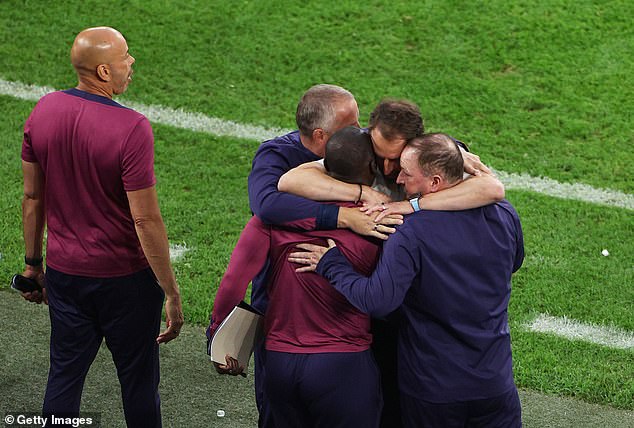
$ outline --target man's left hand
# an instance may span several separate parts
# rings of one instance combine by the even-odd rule
[[[464,151],[461,147],[461,152],[463,159],[464,167],[464,171],[469,174],[476,176],[482,173],[488,174],[492,174],[491,170],[485,165],[481,161],[479,156],[469,152]]]
[[[402,220],[402,215],[413,213],[414,211],[409,201],[402,201],[398,202],[383,203],[370,206],[365,206],[360,209],[369,215],[371,214],[378,213],[373,221],[376,223],[382,223],[384,219],[395,218],[399,215]]]
[[[299,244],[295,247],[305,251],[291,253],[288,258],[289,262],[300,264],[305,266],[296,269],[296,272],[308,272],[315,271],[318,263],[327,251],[336,246],[334,241],[332,239],[328,239],[328,246],[326,247],[318,245],[303,243],[305,244]]]
[[[166,321],[167,329],[158,336],[156,340],[157,344],[166,343],[178,337],[184,323],[184,319],[181,305],[180,296],[172,297],[166,297],[165,307]]]

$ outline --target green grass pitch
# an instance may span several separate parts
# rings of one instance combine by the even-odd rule
[[[49,2],[6,0],[0,3],[0,79],[58,88],[74,87],[76,80],[67,56],[75,34],[88,26],[108,25],[122,30],[137,61],[133,80],[124,99],[150,105],[162,105],[246,124],[293,128],[295,104],[305,89],[319,82],[335,83],[350,89],[358,99],[363,124],[375,104],[385,96],[408,98],[420,104],[428,130],[448,132],[465,141],[487,163],[498,169],[634,194],[632,113],[634,109],[634,34],[631,23],[634,3],[624,0],[602,2],[552,0],[544,2],[384,1],[353,2],[243,1],[113,1],[106,7],[94,0]],[[560,199],[528,191],[512,190],[506,192],[522,218],[526,248],[526,262],[514,278],[510,312],[516,379],[520,387],[623,409],[634,410],[634,352],[528,332],[523,326],[541,312],[634,332],[634,216],[631,210]],[[175,264],[188,323],[204,325],[212,307],[215,291],[241,229],[250,216],[245,183],[258,141],[222,137],[154,124],[159,198],[171,241],[192,249]],[[0,270],[1,288],[8,288],[8,278],[22,268],[20,149],[23,123],[35,103],[0,95]],[[7,357],[0,343],[0,361]],[[600,255],[605,247],[611,256]]]

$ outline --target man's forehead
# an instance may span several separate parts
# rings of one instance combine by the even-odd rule
[[[394,137],[389,139],[385,137],[382,131],[379,126],[370,129],[370,134],[373,140],[376,144],[390,146],[399,146],[401,149],[407,141],[404,137],[398,135]]]
[[[417,158],[417,151],[414,149],[410,147],[405,147],[403,151],[402,150],[401,158],[405,158],[409,160],[416,160]]]
[[[417,155],[415,151],[408,147],[406,147],[401,154],[400,160],[400,164],[403,169],[411,170],[412,166],[416,166],[418,164],[417,159]]]
[[[405,139],[403,138],[386,139],[377,128],[370,129],[370,136],[373,144],[378,155],[385,158],[394,159],[398,159],[401,155],[403,148],[406,143]]]

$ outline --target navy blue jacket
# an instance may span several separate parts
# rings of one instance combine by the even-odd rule
[[[259,217],[266,224],[291,227],[302,230],[331,230],[337,228],[338,205],[324,204],[287,193],[279,192],[277,187],[280,177],[290,170],[304,163],[322,159],[302,145],[299,136],[299,131],[295,131],[288,134],[263,142],[256,153],[248,179],[248,188],[250,207],[253,213]]]
[[[342,254],[335,248],[326,253],[317,267],[317,272],[323,275],[357,308],[373,316],[384,316],[400,307],[402,316],[399,332],[399,387],[402,393],[430,402],[445,403],[491,398],[502,394],[514,388],[510,336],[507,313],[511,289],[511,276],[521,265],[524,257],[523,238],[519,217],[509,202],[504,201],[484,207],[462,211],[420,211],[406,217],[404,224],[386,242],[377,268],[369,278],[355,272]]]

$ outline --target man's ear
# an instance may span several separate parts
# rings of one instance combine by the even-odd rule
[[[325,146],[326,140],[326,132],[321,128],[317,128],[313,130],[312,137],[313,143],[314,143]]]
[[[434,175],[431,179],[431,192],[436,192],[441,190],[442,188],[443,181],[442,177],[438,175]]]
[[[322,157],[325,156],[326,146],[329,137],[325,130],[321,128],[316,128],[312,134],[312,149],[318,153],[320,153]]]
[[[109,66],[106,64],[101,64],[97,66],[96,71],[97,75],[101,80],[105,82],[109,82],[111,79],[111,74]]]

